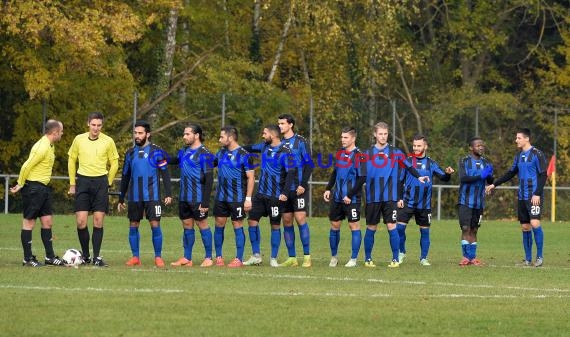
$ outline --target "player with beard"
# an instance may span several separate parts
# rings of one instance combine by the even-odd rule
[[[244,265],[258,265],[262,263],[262,259],[260,253],[260,232],[258,224],[261,217],[268,216],[271,227],[271,251],[270,266],[274,267],[278,267],[277,257],[281,239],[281,232],[280,228],[281,216],[281,202],[286,201],[287,197],[285,194],[286,187],[291,185],[297,171],[297,167],[288,167],[287,162],[288,158],[292,153],[289,149],[281,143],[279,126],[271,124],[266,126],[263,130],[262,137],[264,142],[243,147],[249,152],[256,153],[261,153],[261,167],[258,188],[257,192],[252,201],[252,209],[249,214],[248,223],[248,228],[253,255],[248,260],[244,262]]]
[[[146,121],[138,120],[134,126],[134,133],[135,146],[126,152],[122,174],[118,211],[125,210],[125,198],[128,189],[128,217],[130,222],[129,235],[129,243],[131,248],[132,256],[126,263],[127,266],[141,265],[139,247],[140,241],[139,226],[144,214],[151,226],[156,268],[164,268],[164,262],[161,256],[163,237],[160,225],[161,213],[161,204],[159,175],[162,179],[166,196],[164,200],[165,205],[169,205],[172,201],[171,192],[171,182],[169,173],[167,169],[168,162],[166,152],[156,145],[150,142],[151,133],[150,126]]]
[[[404,187],[403,200],[398,202],[397,229],[400,237],[399,254],[399,263],[403,262],[406,256],[406,246],[405,248],[406,237],[405,230],[410,219],[414,217],[420,231],[420,265],[425,266],[430,266],[428,258],[430,243],[431,209],[432,189],[433,175],[437,176],[440,180],[446,182],[450,180],[451,175],[455,171],[450,167],[446,167],[444,171],[434,160],[427,156],[428,143],[426,137],[422,135],[416,135],[413,139],[413,156],[409,156],[407,159],[416,169],[420,175],[429,177],[429,181],[421,183],[415,178],[406,172],[404,178]]]
[[[184,266],[189,267],[193,266],[192,257],[192,252],[195,241],[195,233],[194,224],[198,225],[205,251],[205,257],[200,267],[209,267],[213,265],[212,254],[212,247],[213,241],[212,232],[207,222],[210,198],[213,184],[213,165],[208,163],[213,159],[213,154],[203,145],[204,137],[202,128],[196,124],[189,124],[184,128],[183,139],[185,145],[178,153],[178,157],[170,159],[169,164],[179,165],[180,174],[179,217],[182,221],[183,231],[182,239],[184,252],[184,256],[171,263],[172,266]]]

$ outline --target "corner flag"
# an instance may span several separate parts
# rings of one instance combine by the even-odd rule
[[[551,178],[552,187],[551,208],[551,221],[555,223],[556,213],[556,157],[557,156],[553,155],[548,165],[547,170],[547,176]]]

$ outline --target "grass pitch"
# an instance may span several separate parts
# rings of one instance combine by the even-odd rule
[[[431,267],[423,267],[418,264],[419,238],[417,226],[412,223],[408,226],[408,259],[397,270],[386,268],[390,256],[388,238],[385,228],[378,231],[373,255],[378,267],[370,270],[362,266],[362,248],[358,268],[349,269],[342,266],[350,257],[350,234],[347,225],[342,229],[339,268],[329,268],[328,221],[323,218],[310,219],[313,268],[269,268],[269,224],[262,222],[262,249],[264,264],[258,267],[246,267],[236,270],[217,267],[168,268],[161,270],[154,268],[150,230],[146,222],[141,227],[142,266],[133,269],[123,265],[130,256],[128,241],[128,224],[125,217],[107,217],[102,254],[111,267],[103,269],[84,267],[78,269],[61,267],[25,268],[21,266],[22,255],[20,241],[21,219],[19,215],[0,215],[0,336],[383,336],[567,336],[570,328],[567,318],[570,310],[569,253],[570,226],[565,223],[545,223],[545,265],[541,268],[517,267],[523,254],[519,226],[514,222],[485,222],[479,233],[478,255],[487,265],[483,267],[460,267],[460,232],[456,221],[440,221],[432,224]],[[73,216],[55,216],[54,247],[60,257],[67,248],[79,248]],[[165,218],[162,223],[164,239],[163,257],[168,264],[182,255],[181,226],[177,218]],[[227,261],[235,254],[233,229],[227,224],[224,251]],[[44,256],[38,225],[34,231],[34,252],[41,261]],[[194,250],[194,262],[200,263],[204,254],[198,233]],[[282,242],[279,261],[286,257],[286,249]],[[298,256],[302,256],[297,230]],[[246,258],[251,249],[248,241],[246,248]]]

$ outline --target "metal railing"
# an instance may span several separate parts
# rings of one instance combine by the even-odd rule
[[[434,219],[441,220],[442,216],[442,203],[443,197],[442,195],[444,190],[458,190],[459,185],[433,185],[432,198],[434,201]],[[0,174],[0,178],[4,181],[4,214],[9,214],[10,196],[9,187],[15,184],[15,181],[10,184],[11,180],[17,179],[18,176],[13,174]],[[320,196],[314,196],[314,189],[310,189],[310,195],[309,197],[311,201],[309,204],[309,217],[313,216],[313,202],[314,204],[313,196],[320,200]],[[518,186],[498,186],[497,190],[517,190]],[[323,186],[328,183],[324,181],[310,181],[311,186],[316,186],[320,185]],[[51,180],[69,180],[69,176],[53,176]],[[557,186],[555,191],[570,191],[570,187],[561,186]],[[550,195],[553,187],[547,186],[545,188],[545,195]],[[180,178],[172,178],[172,182],[179,182]],[[544,208],[548,208],[550,204],[545,202]],[[116,182],[119,182],[119,179],[115,179]]]

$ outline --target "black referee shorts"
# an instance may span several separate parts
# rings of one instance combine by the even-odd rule
[[[99,212],[108,212],[108,180],[107,176],[90,177],[79,175],[77,175],[74,211],[76,212],[80,211]]]
[[[53,213],[52,202],[52,191],[50,187],[41,183],[33,181],[26,181],[21,191],[22,192],[23,206],[23,217],[28,220],[34,220],[40,217],[54,214]]]

